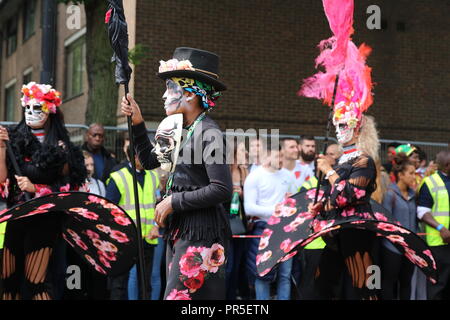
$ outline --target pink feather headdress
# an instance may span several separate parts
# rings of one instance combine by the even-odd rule
[[[353,16],[354,4],[353,0],[323,0],[324,9],[331,29],[334,35],[328,39],[320,41],[319,46],[321,52],[315,61],[315,67],[323,66],[325,72],[319,71],[313,76],[305,80],[298,94],[302,96],[320,99],[327,105],[331,106],[335,80],[338,73],[339,77],[335,100],[333,123],[345,122],[351,127],[355,128],[361,124],[362,113],[370,107],[373,101],[371,91],[372,87],[371,74],[371,68],[366,65],[366,59],[372,49],[364,44],[357,48],[350,38],[353,33]]]

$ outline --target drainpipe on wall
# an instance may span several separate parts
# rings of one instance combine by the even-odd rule
[[[57,5],[56,0],[42,0],[42,36],[41,59],[41,67],[40,82],[54,86],[55,84],[55,64],[56,42],[56,29],[57,9]]]

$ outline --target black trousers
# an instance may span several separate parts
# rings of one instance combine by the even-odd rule
[[[298,292],[300,300],[315,300],[319,298],[315,286],[315,277],[324,249],[305,249],[300,252],[299,260],[301,268],[299,275],[299,279]]]
[[[109,277],[108,281],[110,292],[110,300],[128,300],[128,288],[129,272],[113,277]],[[155,245],[149,245],[144,239],[144,260],[145,268],[144,273],[145,281],[147,284],[147,294],[150,298],[151,290],[149,285],[152,271],[153,263],[153,258]]]
[[[52,273],[48,272],[49,266],[52,262],[54,248],[61,237],[63,215],[56,213],[33,216],[9,222],[7,223],[4,245],[2,272],[3,286],[3,299],[53,299],[54,293],[51,279]]]
[[[384,300],[411,300],[411,282],[414,270],[414,266],[404,255],[394,252],[384,247],[381,250],[381,268],[382,282],[381,298]]]
[[[437,246],[431,247],[432,252],[435,258],[437,266],[438,273],[438,280],[436,284],[432,284],[427,280],[427,294],[428,300],[446,300],[450,299],[450,245],[443,245],[441,246]]]

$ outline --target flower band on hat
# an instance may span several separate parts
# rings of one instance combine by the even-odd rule
[[[197,68],[194,68],[192,64],[189,60],[184,60],[180,61],[176,59],[171,59],[167,61],[160,60],[160,64],[159,69],[159,73],[178,70],[187,70],[201,72],[212,76],[218,79],[219,77],[217,74],[209,71]]]
[[[216,92],[213,86],[205,83],[196,79],[186,78],[182,78],[174,77],[170,79],[176,83],[185,90],[189,92],[195,93],[196,95],[200,96],[202,100],[202,104],[205,109],[211,108],[215,106],[215,101],[219,98],[221,94],[220,92]]]
[[[48,113],[56,113],[56,108],[60,106],[61,102],[61,93],[53,89],[51,85],[39,84],[35,82],[31,82],[26,85],[23,85],[21,91],[23,94],[21,101],[22,107],[30,106],[35,105],[41,105],[43,112]]]

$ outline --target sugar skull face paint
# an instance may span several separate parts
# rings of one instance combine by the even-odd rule
[[[42,106],[39,104],[35,104],[31,106],[27,104],[24,108],[25,121],[28,126],[33,129],[39,129],[43,127],[47,120],[49,116],[49,114],[43,111],[42,110]]]
[[[354,132],[354,128],[350,128],[347,123],[343,122],[338,122],[340,123],[335,123],[336,131],[336,135],[337,139],[340,144],[344,144],[348,142],[353,138]]]
[[[182,87],[172,80],[170,80],[170,79],[166,81],[166,90],[162,98],[163,98],[164,102],[164,109],[166,110],[166,114],[169,115],[175,114],[182,104],[183,96],[184,91]]]

